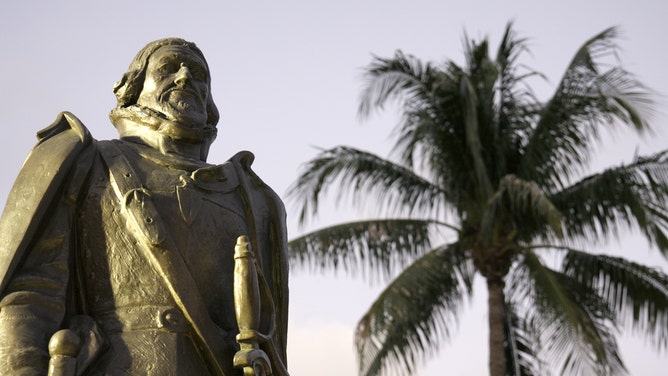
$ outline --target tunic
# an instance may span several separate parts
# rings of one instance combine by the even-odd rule
[[[81,272],[85,295],[86,309],[110,340],[111,348],[106,353],[94,374],[107,375],[207,375],[206,366],[193,341],[182,313],[178,309],[155,268],[141,253],[139,240],[128,231],[128,219],[110,181],[108,168],[101,159],[93,167],[88,188],[77,218],[81,243]],[[241,198],[238,192],[239,182],[231,163],[215,166],[176,158],[169,160],[150,147],[128,142],[116,142],[153,201],[162,221],[194,278],[212,319],[231,347],[235,346],[234,336],[237,332],[233,300],[233,255],[236,238],[249,233]]]

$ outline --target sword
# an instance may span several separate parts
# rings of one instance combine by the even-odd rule
[[[237,240],[234,257],[235,261],[234,272],[234,299],[235,311],[239,332],[237,339],[241,349],[235,354],[233,361],[235,367],[242,368],[245,376],[289,376],[273,344],[272,337],[275,325],[275,312],[272,298],[265,280],[259,270],[247,236],[240,236]],[[261,328],[268,332],[263,334],[260,327],[263,314],[270,316],[270,328]]]

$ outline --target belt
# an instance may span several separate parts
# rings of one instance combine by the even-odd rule
[[[92,316],[105,333],[110,334],[121,332],[144,330],[165,330],[171,332],[185,332],[187,325],[184,315],[179,309],[171,306],[132,306],[130,307],[121,307],[111,311],[107,311],[93,314]]]

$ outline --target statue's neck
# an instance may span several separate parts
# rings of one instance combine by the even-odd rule
[[[205,162],[211,142],[215,136],[215,130],[196,128],[191,129],[182,127],[175,123],[134,109],[115,109],[110,116],[113,123],[118,130],[122,140],[144,144],[169,156]]]
[[[177,140],[163,134],[156,130],[151,129],[144,126],[133,124],[124,124],[122,128],[117,126],[119,128],[120,138],[123,140],[146,145],[166,155],[182,157],[188,159],[205,161],[206,157],[206,153],[202,149],[204,145],[200,144],[190,143]]]

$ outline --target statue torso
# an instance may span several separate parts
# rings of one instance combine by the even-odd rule
[[[156,267],[147,260],[129,226],[128,215],[110,181],[110,173],[103,160],[99,159],[92,170],[83,201],[77,216],[79,236],[79,279],[84,287],[82,293],[87,312],[99,322],[103,330],[111,339],[111,351],[106,356],[106,365],[96,371],[102,374],[135,374],[158,375],[181,374],[208,374],[199,354],[193,345],[186,322],[177,308]],[[238,236],[248,234],[245,208],[238,191],[238,179],[231,163],[215,166],[167,157],[148,147],[127,142],[116,142],[119,148],[133,169],[157,209],[159,217],[176,245],[174,257],[182,257],[202,296],[213,321],[221,330],[221,335],[232,341],[236,326],[233,301],[233,257],[235,240]]]

